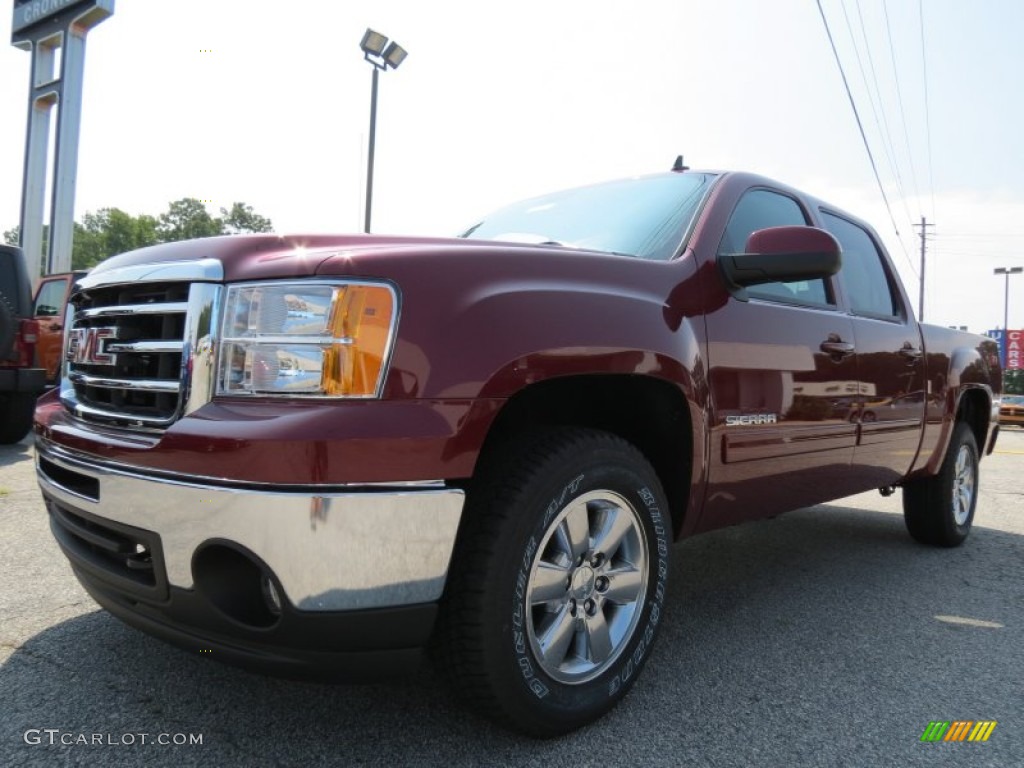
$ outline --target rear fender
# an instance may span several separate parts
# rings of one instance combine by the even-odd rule
[[[951,440],[955,425],[960,421],[968,420],[975,433],[979,452],[984,452],[989,444],[989,436],[998,422],[998,408],[994,406],[996,393],[1001,392],[1001,376],[996,376],[993,382],[993,372],[986,350],[976,347],[957,347],[951,355],[945,378],[946,384],[944,412],[938,439],[925,465],[925,474],[934,475],[939,472]]]

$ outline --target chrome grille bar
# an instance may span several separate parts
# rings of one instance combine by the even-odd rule
[[[94,376],[81,373],[73,372],[69,374],[69,379],[74,383],[94,387],[155,392],[176,393],[180,392],[180,383],[176,381],[153,379],[123,379]]]
[[[183,342],[177,341],[170,341],[148,340],[147,341],[125,342],[115,342],[107,343],[105,348],[107,352],[114,353],[178,353],[182,352],[183,346]]]
[[[93,407],[64,397],[66,393],[62,392],[62,399],[66,407],[76,416],[98,422],[126,422],[132,425],[145,425],[151,430],[160,429],[167,426],[169,420],[162,416],[150,416],[139,414],[127,414],[115,412],[110,410]]]
[[[110,317],[128,315],[156,315],[183,313],[187,312],[188,302],[168,302],[166,303],[155,303],[120,305],[79,310],[76,314],[76,320],[84,320],[102,317]]]

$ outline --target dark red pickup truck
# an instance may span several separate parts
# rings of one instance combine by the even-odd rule
[[[35,416],[38,474],[54,532],[76,575],[97,601],[124,621],[187,648],[276,672],[352,678],[408,670],[433,646],[462,692],[502,723],[535,735],[559,734],[595,719],[626,693],[648,657],[663,612],[671,542],[702,532],[874,489],[902,488],[907,528],[920,543],[954,547],[968,536],[977,499],[979,458],[995,445],[1001,376],[996,345],[983,337],[917,324],[892,264],[872,228],[836,208],[764,178],[746,174],[678,171],[571,190],[511,206],[475,224],[460,238],[235,236],[156,246],[111,258],[81,281],[71,303],[60,389],[41,398]]]

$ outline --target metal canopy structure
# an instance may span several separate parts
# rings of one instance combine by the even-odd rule
[[[13,0],[12,45],[32,52],[28,106],[28,121],[22,194],[19,243],[24,253],[29,273],[35,282],[40,277],[43,260],[43,228],[52,110],[58,108],[50,189],[49,234],[45,264],[45,273],[70,271],[72,248],[77,167],[86,35],[89,30],[114,13],[114,0]]]

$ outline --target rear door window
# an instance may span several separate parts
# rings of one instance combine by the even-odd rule
[[[836,237],[842,248],[842,268],[840,272],[840,280],[850,303],[851,310],[856,314],[887,319],[902,319],[901,304],[877,246],[868,232],[861,227],[836,215],[821,211],[825,228]]]

